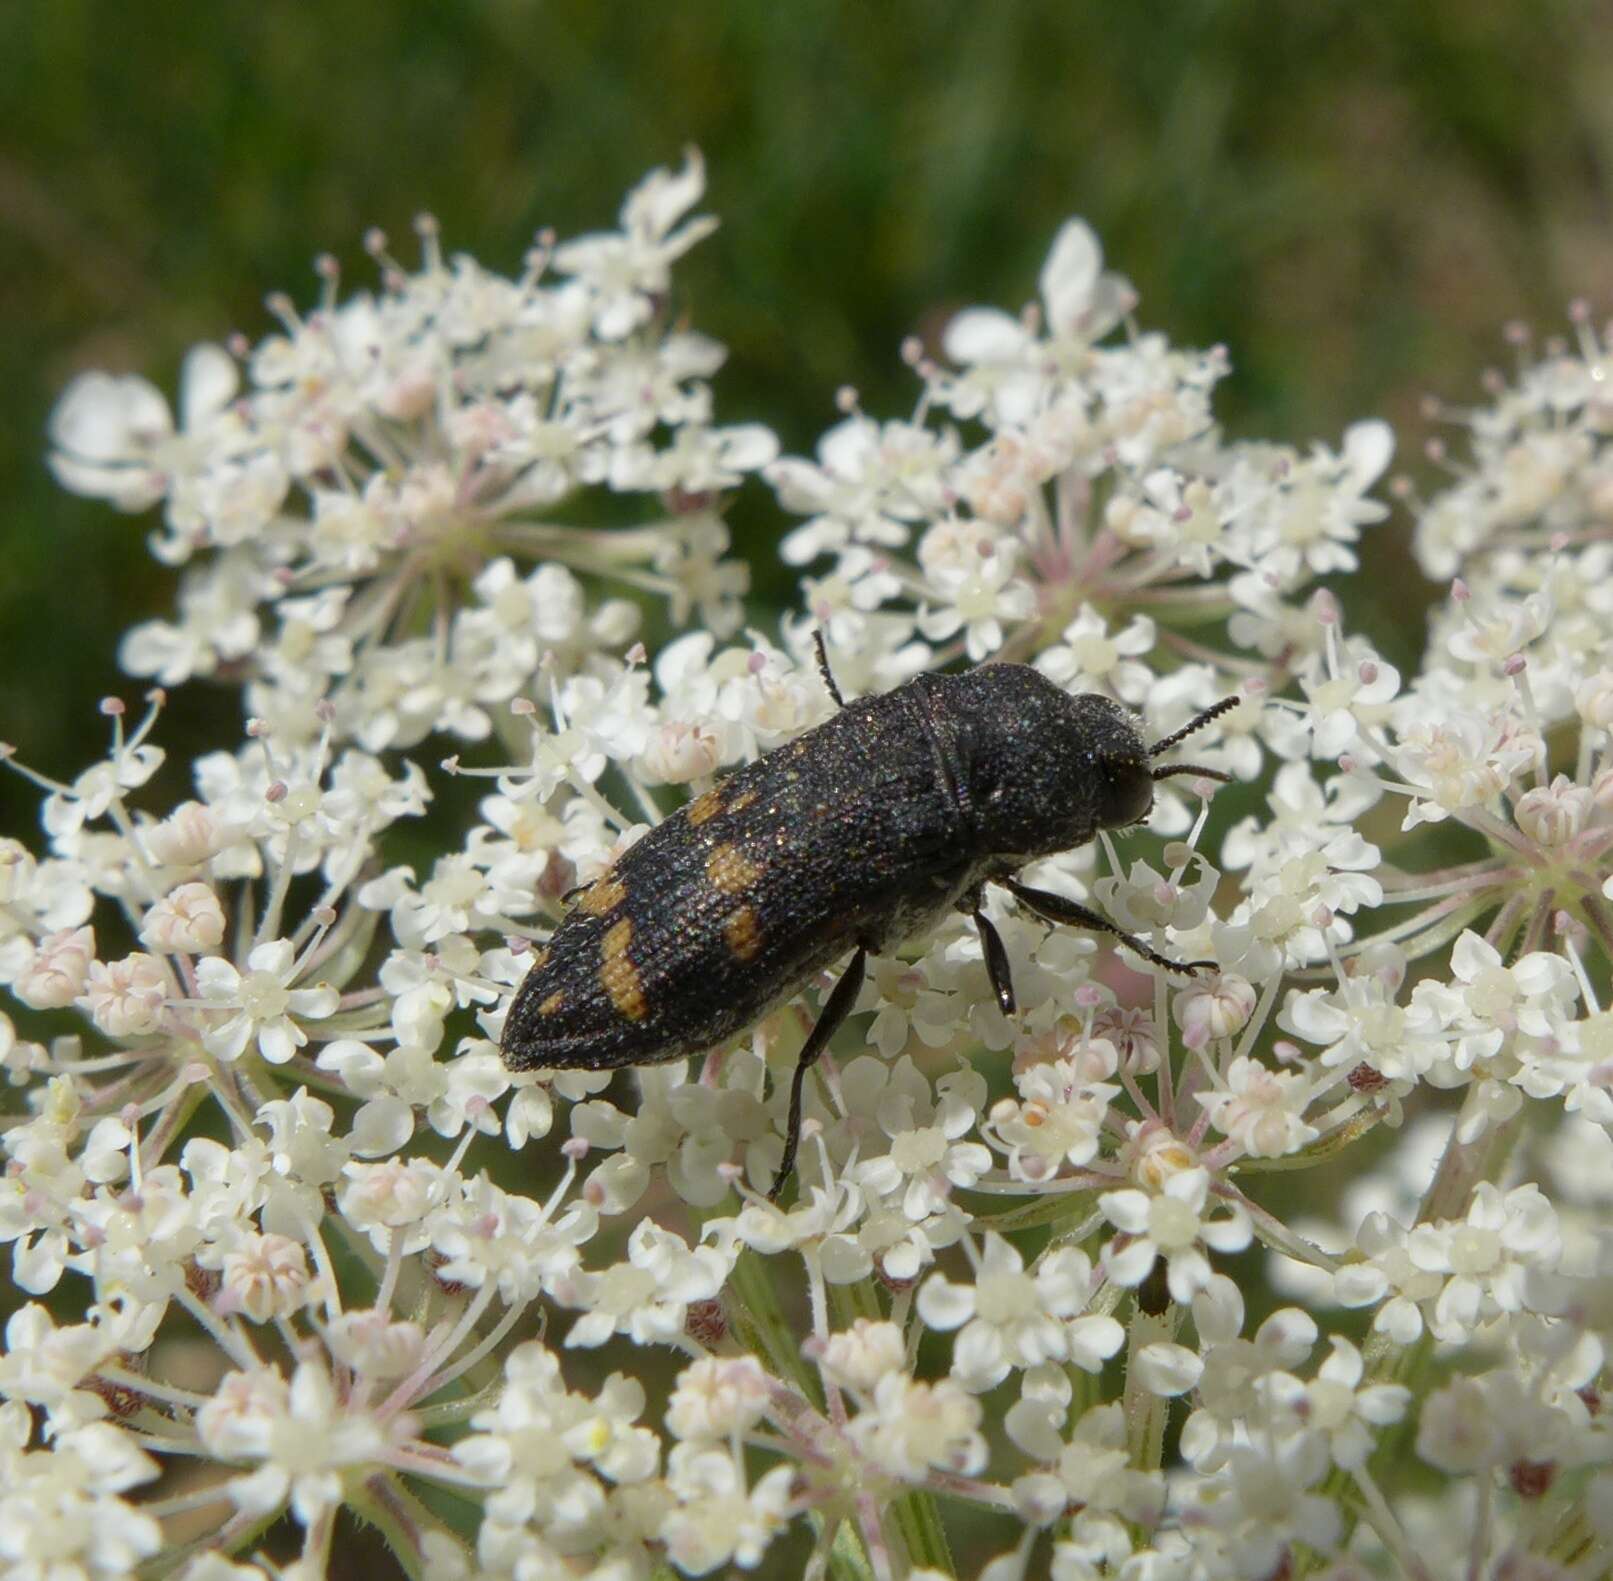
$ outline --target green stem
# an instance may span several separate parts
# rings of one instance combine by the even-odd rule
[[[361,1487],[349,1489],[347,1500],[349,1507],[381,1533],[389,1549],[411,1581],[429,1581],[433,1556],[428,1557],[424,1540],[428,1532],[455,1541],[447,1528],[391,1473],[379,1473],[366,1479]]]
[[[1498,1178],[1519,1135],[1524,1111],[1520,1110],[1506,1121],[1490,1127],[1474,1141],[1465,1143],[1459,1140],[1463,1116],[1458,1117],[1445,1151],[1419,1209],[1416,1222],[1427,1223],[1464,1218],[1473,1188],[1482,1180]]]
[[[1163,1463],[1163,1447],[1169,1402],[1143,1387],[1137,1375],[1137,1360],[1143,1348],[1149,1344],[1173,1341],[1181,1320],[1181,1311],[1173,1301],[1165,1313],[1156,1316],[1136,1310],[1128,1327],[1128,1341],[1123,1403],[1132,1465],[1139,1470],[1158,1471]]]
[[[785,1379],[817,1408],[822,1409],[821,1382],[801,1354],[799,1340],[783,1317],[770,1270],[753,1250],[741,1252],[727,1287],[730,1327],[743,1346],[761,1359],[777,1377]]]
[[[877,1581],[853,1519],[842,1519],[837,1527],[830,1555],[830,1571],[839,1581]]]
[[[233,1517],[220,1528],[211,1529],[177,1549],[165,1549],[138,1567],[137,1574],[143,1577],[167,1577],[180,1573],[189,1559],[205,1552],[214,1552],[224,1555],[236,1553],[255,1541],[283,1515],[283,1506],[278,1506],[267,1513],[254,1515],[249,1518],[239,1514]]]

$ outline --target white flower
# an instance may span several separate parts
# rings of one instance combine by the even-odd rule
[[[160,1476],[160,1466],[115,1425],[96,1422],[61,1433],[49,1447],[30,1448],[29,1407],[15,1399],[0,1407],[0,1563],[16,1578],[71,1576],[124,1576],[160,1551],[163,1533],[157,1521],[117,1495]]]
[[[1234,1203],[1223,1217],[1209,1220],[1204,1215],[1209,1196],[1210,1175],[1198,1167],[1171,1175],[1156,1194],[1130,1189],[1102,1194],[1097,1205],[1106,1218],[1129,1237],[1123,1245],[1112,1239],[1105,1247],[1103,1262],[1109,1277],[1127,1288],[1142,1284],[1159,1256],[1167,1259],[1169,1288],[1173,1300],[1185,1303],[1211,1279],[1211,1266],[1200,1245],[1226,1254],[1247,1248],[1253,1236],[1246,1212]]]
[[[245,974],[221,957],[208,957],[197,963],[196,976],[202,999],[208,1007],[234,1012],[208,1025],[202,1039],[209,1052],[227,1060],[237,1059],[252,1042],[270,1063],[284,1063],[307,1042],[307,1034],[295,1018],[322,1019],[335,1012],[340,995],[328,983],[306,988],[291,988],[300,971],[292,942],[278,938],[256,946],[248,956]]]
[[[647,320],[669,284],[669,265],[716,227],[715,218],[697,217],[673,228],[704,192],[704,165],[698,150],[689,149],[682,170],[656,169],[629,194],[621,208],[621,231],[584,236],[556,248],[553,264],[557,271],[577,278],[590,289],[595,330],[605,341],[619,341]]]
[[[106,815],[115,802],[121,802],[125,792],[144,786],[162,765],[165,755],[160,748],[136,740],[127,745],[120,745],[113,755],[79,774],[69,787],[47,796],[40,818],[47,831],[59,841],[66,841]]]
[[[12,1313],[6,1324],[4,1354],[0,1356],[0,1395],[44,1408],[53,1433],[101,1419],[108,1413],[102,1395],[84,1386],[100,1364],[116,1351],[124,1338],[149,1341],[154,1322],[146,1325],[146,1333],[116,1322],[71,1324],[57,1327],[44,1306],[30,1302]],[[156,1309],[148,1309],[153,1320],[160,1315]],[[130,1311],[137,1314],[143,1309],[131,1304]],[[128,1328],[127,1336],[119,1334],[119,1326]]]
[[[1457,1071],[1465,1071],[1496,1054],[1513,1038],[1561,1038],[1569,1036],[1570,1017],[1578,992],[1571,966],[1561,955],[1543,951],[1530,952],[1507,966],[1498,951],[1480,936],[1468,930],[1459,937],[1451,952],[1452,982],[1419,984],[1418,995],[1429,1003],[1457,1033],[1450,1057]]]
[[[459,1439],[453,1447],[453,1458],[486,1489],[487,1519],[501,1525],[538,1524],[550,1540],[569,1546],[594,1544],[605,1538],[606,1493],[600,1475],[620,1485],[638,1485],[654,1475],[659,1457],[656,1435],[635,1423],[645,1404],[642,1386],[618,1373],[610,1378],[596,1398],[566,1390],[555,1354],[537,1342],[525,1342],[505,1356],[503,1386],[494,1405],[478,1411],[471,1421],[478,1431]]]
[[[973,662],[981,662],[1001,647],[1005,639],[1004,625],[1026,620],[1035,609],[1035,591],[1016,574],[1015,541],[983,535],[973,526],[948,519],[931,527],[920,544],[920,557],[928,573],[928,600],[916,619],[920,631],[930,642],[944,642],[962,629],[966,653]],[[955,544],[949,535],[962,539]]]
[[[769,1400],[767,1377],[756,1357],[746,1356],[727,1358],[707,1358],[694,1362],[680,1373],[666,1411],[667,1428],[681,1439],[721,1439],[748,1429],[764,1414]]]
[[[1089,1509],[1115,1512],[1125,1519],[1151,1525],[1156,1523],[1164,1509],[1165,1491],[1163,1475],[1134,1468],[1127,1446],[1126,1421],[1120,1404],[1096,1404],[1081,1415],[1058,1459],[1058,1471],[1072,1501]]]
[[[1399,774],[1422,793],[1411,801],[1401,829],[1409,830],[1425,822],[1439,822],[1450,816],[1483,808],[1509,789],[1515,777],[1536,762],[1543,747],[1537,735],[1521,727],[1503,710],[1462,710],[1441,718],[1407,702],[1393,761]]]
[[[824,1346],[820,1363],[826,1374],[844,1386],[865,1395],[871,1394],[881,1379],[889,1373],[905,1371],[907,1365],[906,1348],[902,1330],[896,1323],[857,1318],[849,1329],[832,1334]]]
[[[873,1112],[889,1141],[889,1151],[856,1165],[852,1177],[871,1197],[893,1198],[900,1194],[900,1207],[910,1220],[917,1221],[943,1209],[951,1187],[970,1185],[991,1167],[991,1154],[982,1144],[960,1140],[975,1127],[985,1083],[972,1071],[941,1079],[933,1104],[929,1086],[906,1055],[893,1070],[870,1058],[853,1062],[841,1076],[851,1112],[862,1115]]]
[[[377,1252],[387,1252],[395,1231],[405,1231],[401,1244],[404,1252],[417,1252],[430,1242],[430,1234],[423,1228],[426,1218],[449,1188],[439,1168],[426,1159],[390,1159],[378,1164],[347,1163],[340,1168],[345,1179],[337,1195],[337,1208],[348,1222],[368,1234]]]
[[[1212,1125],[1235,1142],[1251,1157],[1278,1157],[1298,1151],[1319,1135],[1317,1129],[1302,1118],[1314,1088],[1310,1078],[1298,1072],[1273,1071],[1255,1059],[1239,1056],[1226,1068],[1226,1090],[1196,1093]]]
[[[196,866],[208,860],[228,842],[231,832],[222,826],[218,811],[200,802],[188,801],[178,805],[160,822],[145,825],[142,831],[144,844],[154,862],[181,868]]]
[[[1202,1363],[1196,1382],[1195,1408],[1183,1426],[1181,1444],[1182,1456],[1197,1469],[1212,1473],[1224,1464],[1229,1448],[1242,1440],[1245,1424],[1258,1413],[1260,1381],[1274,1373],[1296,1369],[1309,1358],[1319,1333],[1314,1319],[1298,1308],[1282,1308],[1268,1316],[1249,1339],[1244,1337],[1245,1311],[1241,1292],[1231,1280],[1218,1274],[1193,1299],[1193,1311],[1202,1349]]]
[[[669,1458],[668,1481],[680,1503],[663,1520],[660,1531],[670,1561],[686,1574],[703,1575],[730,1561],[743,1569],[755,1569],[773,1536],[783,1527],[794,1473],[789,1465],[774,1466],[747,1490],[742,1469],[730,1452],[687,1443],[675,1446]]]
[[[1061,643],[1041,650],[1035,666],[1066,690],[1073,692],[1104,691],[1136,707],[1143,702],[1155,677],[1139,658],[1155,648],[1156,623],[1147,616],[1135,615],[1124,628],[1111,635],[1103,616],[1084,603],[1062,634]]]
[[[1257,1389],[1273,1409],[1287,1417],[1295,1429],[1325,1438],[1333,1464],[1350,1471],[1363,1466],[1373,1446],[1372,1430],[1401,1420],[1411,1399],[1411,1390],[1399,1385],[1377,1384],[1360,1387],[1365,1368],[1359,1350],[1345,1338],[1332,1336],[1332,1353],[1321,1363],[1316,1378],[1306,1385],[1288,1373],[1272,1372],[1258,1380]]]
[[[1356,1232],[1358,1258],[1345,1261],[1333,1276],[1335,1298],[1348,1307],[1379,1305],[1372,1327],[1402,1345],[1413,1343],[1424,1331],[1422,1304],[1437,1296],[1444,1282],[1438,1273],[1420,1266],[1408,1253],[1408,1229],[1384,1212],[1366,1214]]]
[[[1564,774],[1555,775],[1549,786],[1537,786],[1524,793],[1513,805],[1514,820],[1520,830],[1543,847],[1551,848],[1566,845],[1583,830],[1594,805],[1594,794],[1591,787],[1577,784]]]
[[[306,1362],[297,1367],[288,1386],[278,1372],[231,1373],[197,1414],[197,1432],[203,1444],[221,1459],[261,1461],[258,1471],[234,1478],[228,1485],[229,1494],[241,1510],[265,1516],[289,1501],[296,1518],[306,1526],[343,1499],[343,1478],[361,1467],[383,1463],[391,1451],[390,1439],[400,1425],[395,1417],[390,1424],[362,1409],[355,1400],[339,1398],[326,1371],[318,1363]]]
[[[986,1463],[986,1443],[979,1431],[983,1411],[977,1399],[948,1378],[929,1385],[893,1371],[880,1379],[867,1406],[852,1421],[847,1431],[856,1448],[874,1467],[897,1480],[917,1481],[930,1466],[967,1474],[976,1474]]]
[[[1550,1273],[1556,1266],[1562,1247],[1557,1215],[1548,1197],[1532,1182],[1504,1193],[1490,1182],[1480,1182],[1474,1191],[1465,1220],[1416,1225],[1407,1239],[1407,1254],[1419,1270],[1444,1276],[1428,1322],[1436,1337],[1456,1344],[1469,1341],[1480,1324],[1502,1313],[1522,1310],[1526,1302],[1526,1281],[1532,1269]]]
[[[440,1278],[479,1289],[491,1281],[506,1302],[528,1301],[543,1290],[564,1300],[580,1262],[579,1247],[593,1236],[599,1222],[596,1210],[584,1200],[562,1206],[558,1192],[546,1204],[499,1190],[484,1176],[462,1183],[448,1202],[432,1211],[428,1223],[431,1244],[443,1259],[438,1269]]]
[[[1345,980],[1337,991],[1319,989],[1292,993],[1278,1019],[1281,1027],[1310,1043],[1323,1046],[1318,1060],[1324,1067],[1351,1070],[1363,1065],[1392,1081],[1411,1081],[1426,1075],[1448,1053],[1450,1041],[1443,1018],[1426,995],[1403,1007],[1394,1001],[1404,970],[1403,960],[1392,973],[1359,973]]]
[[[666,1342],[682,1332],[690,1302],[712,1299],[721,1290],[729,1271],[729,1260],[713,1246],[690,1247],[679,1237],[646,1219],[639,1223],[629,1240],[628,1259],[600,1273],[578,1272],[568,1281],[561,1298],[583,1310],[567,1334],[567,1347],[599,1346],[615,1332],[623,1332],[640,1344]]]
[[[226,414],[238,382],[234,361],[219,347],[200,344],[187,355],[182,374],[183,433],[176,436],[167,403],[153,386],[138,376],[115,377],[99,372],[82,373],[64,392],[50,418],[50,436],[57,448],[50,458],[56,480],[75,492],[107,499],[122,511],[140,512],[159,499],[205,455],[207,447],[225,437],[233,426]]]
[[[990,1133],[1009,1152],[1009,1169],[1016,1178],[1033,1182],[1051,1178],[1065,1162],[1079,1168],[1097,1156],[1109,1107],[1122,1090],[1118,1085],[1089,1079],[1095,1069],[1111,1075],[1118,1062],[1114,1046],[1103,1040],[1090,1040],[1079,1059],[1041,1060],[1015,1075],[1020,1100],[1002,1099],[991,1108]]]
[[[1182,1490],[1180,1520],[1186,1529],[1208,1528],[1222,1548],[1222,1573],[1239,1576],[1270,1575],[1295,1541],[1326,1552],[1339,1542],[1342,1519],[1338,1503],[1323,1494],[1305,1490],[1326,1471],[1327,1457],[1309,1451],[1303,1438],[1279,1443],[1260,1441],[1233,1446],[1221,1474],[1193,1482]]]
[[[1220,876],[1218,871],[1193,852],[1190,860],[1201,869],[1197,881],[1185,886],[1178,877],[1170,880],[1142,861],[1135,861],[1126,876],[1096,880],[1093,887],[1107,914],[1127,929],[1144,933],[1170,928],[1185,932],[1193,930],[1206,920]]]
[[[1258,1004],[1258,994],[1249,979],[1235,972],[1198,975],[1172,995],[1171,1012],[1188,1048],[1201,1048],[1216,1040],[1232,1037],[1247,1024]]]
[[[907,543],[911,522],[939,515],[944,507],[946,469],[955,461],[958,447],[955,435],[937,434],[906,422],[877,424],[855,414],[829,430],[818,440],[818,464],[791,457],[775,461],[765,472],[784,509],[810,518],[783,537],[779,554],[790,565],[803,566],[822,553],[843,551],[853,543],[898,549]]]
[[[1480,1378],[1456,1378],[1438,1390],[1425,1402],[1420,1413],[1416,1446],[1418,1455],[1431,1465],[1452,1474],[1465,1474],[1493,1466],[1500,1461],[1505,1430],[1496,1416]]]
[[[1068,1247],[1042,1260],[1033,1274],[1025,1272],[1022,1258],[1004,1238],[988,1233],[971,1283],[954,1285],[936,1273],[920,1287],[917,1311],[928,1327],[943,1330],[962,1328],[954,1344],[952,1375],[973,1393],[991,1389],[1014,1368],[1030,1368],[1049,1361],[1070,1361],[1088,1371],[1095,1371],[1124,1344],[1124,1331],[1114,1319],[1098,1315],[1080,1316],[1093,1290],[1091,1263],[1083,1253]]]
[[[1076,361],[1080,350],[1105,336],[1132,304],[1133,292],[1123,277],[1103,271],[1100,240],[1085,222],[1074,218],[1061,227],[1042,270],[1040,285],[1051,344],[1044,348],[1020,320],[994,308],[970,308],[956,315],[946,329],[944,344],[947,356],[968,370],[946,386],[946,399],[961,418],[986,412],[995,425],[1024,422],[1043,405],[1052,372],[1063,360]]]
[[[1405,677],[1350,629],[1319,574],[1351,572],[1392,445],[1375,421],[1314,449],[1224,439],[1209,400],[1228,363],[1130,324],[1133,297],[1079,221],[1060,230],[1028,309],[962,311],[943,336],[951,367],[904,347],[920,386],[911,416],[883,422],[850,389],[812,459],[782,458],[765,427],[717,418],[722,347],[685,322],[672,266],[705,233],[696,154],[633,191],[614,229],[564,244],[545,231],[510,278],[450,254],[428,221],[413,270],[375,237],[380,282],[343,298],[333,267],[308,309],[275,299],[276,332],[237,354],[201,346],[186,360],[180,420],[144,381],[91,374],[68,388],[52,421],[53,466],[69,488],[163,517],[153,550],[183,572],[170,608],[123,635],[122,665],[170,686],[203,674],[237,689],[246,735],[188,765],[197,800],[146,811],[162,751],[113,702],[110,750],[44,795],[44,856],[0,838],[0,982],[49,1032],[0,1018],[0,1229],[17,1289],[51,1297],[12,1316],[0,1368],[0,1571],[53,1581],[171,1570],[188,1581],[249,1581],[268,1560],[179,1550],[192,1493],[132,1504],[166,1443],[237,1508],[230,1530],[300,1519],[309,1541],[286,1581],[312,1581],[339,1505],[456,1491],[475,1541],[382,1519],[425,1575],[616,1580],[765,1568],[776,1537],[813,1569],[859,1538],[873,1570],[903,1570],[907,1487],[1023,1527],[985,1581],[1192,1581],[1421,1560],[1432,1570],[1520,1560],[1577,1510],[1608,1538],[1605,1411],[1613,1024],[1605,999],[1613,687],[1613,345],[1578,309],[1570,339],[1467,417],[1475,456],[1419,515],[1418,557],[1459,580]],[[567,906],[680,797],[835,714],[811,653],[815,624],[853,700],[994,653],[1134,706],[1156,740],[1235,689],[1243,700],[1183,754],[1253,781],[1280,759],[1266,803],[1221,839],[1186,789],[1161,783],[1150,836],[1186,842],[1092,880],[1093,846],[1011,866],[1219,968],[1139,988],[1104,941],[993,911],[1022,1008],[1006,1019],[990,994],[968,892],[928,942],[884,939],[836,1057],[809,1086],[797,1199],[770,1203],[798,1005],[783,1005],[728,1046],[635,1071],[510,1072],[497,1046],[513,991]],[[1258,1288],[1276,1253],[1241,1259],[1256,1221],[1306,1265],[1305,1301],[1365,1308],[1378,1345],[1478,1346],[1455,1383],[1372,1384],[1359,1351]],[[726,495],[758,469],[800,524],[784,541],[801,616],[739,635],[750,568],[732,555]],[[1451,1489],[1429,1496],[1367,1462],[1402,1417]],[[440,785],[469,831],[426,857],[395,826]],[[967,823],[970,721],[940,711],[929,734]],[[1305,1164],[1321,1128],[1332,1174],[1306,1213],[1254,1163]],[[1464,1089],[1458,1119],[1397,1128],[1418,1086]],[[1467,1179],[1486,1129],[1515,1114],[1522,1143]],[[1441,1147],[1461,1206],[1419,1212]],[[1445,819],[1489,854],[1440,854],[1420,826]],[[1392,795],[1410,803],[1392,851],[1373,808]],[[1126,1291],[1141,1329],[1117,1398]],[[548,1314],[569,1348],[509,1342]],[[436,772],[442,734],[486,745]],[[652,1391],[643,1345],[682,1352]],[[1163,1400],[1187,1413],[1162,1471]],[[531,1177],[495,1168],[501,1131]],[[134,929],[139,953],[96,958]]]
[[[394,1320],[372,1308],[348,1310],[333,1318],[324,1328],[323,1337],[334,1358],[363,1378],[378,1380],[392,1380],[413,1372],[421,1363],[427,1347],[427,1336],[417,1323]]]

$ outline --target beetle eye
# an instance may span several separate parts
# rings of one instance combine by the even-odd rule
[[[1101,827],[1114,828],[1139,822],[1150,813],[1154,796],[1154,782],[1150,767],[1137,761],[1122,759],[1105,759],[1100,763],[1099,777],[1098,822]]]

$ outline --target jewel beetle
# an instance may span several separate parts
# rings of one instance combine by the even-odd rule
[[[794,1169],[805,1077],[859,997],[868,958],[929,929],[954,908],[974,918],[994,994],[1005,1015],[1016,1009],[1007,952],[981,904],[984,885],[997,883],[1043,920],[1105,931],[1160,968],[1190,972],[1214,962],[1175,963],[1084,904],[1019,883],[1016,871],[1030,861],[1088,843],[1098,831],[1141,823],[1152,809],[1155,781],[1188,773],[1226,782],[1226,773],[1187,762],[1156,766],[1153,760],[1237,703],[1228,697],[1150,747],[1126,709],[1099,694],[1070,695],[1029,665],[991,662],[959,674],[922,673],[889,692],[846,702],[834,680],[819,633],[818,666],[838,711],[825,722],[737,771],[665,818],[583,889],[535,956],[503,1023],[502,1054],[511,1069],[606,1069],[662,1062],[711,1050],[795,995],[810,977],[852,952],[799,1055],[792,1082],[784,1152],[769,1195],[775,1199]]]

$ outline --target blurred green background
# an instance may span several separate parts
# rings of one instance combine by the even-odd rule
[[[412,258],[411,217],[434,211],[450,247],[511,270],[538,225],[569,233],[608,224],[626,187],[693,141],[706,152],[719,231],[679,274],[693,320],[733,348],[717,390],[723,416],[766,420],[798,451],[832,422],[834,389],[851,382],[879,415],[907,410],[913,394],[896,346],[966,302],[1022,303],[1059,221],[1084,214],[1142,293],[1142,320],[1187,343],[1226,342],[1236,368],[1219,401],[1232,432],[1302,442],[1372,413],[1395,421],[1412,471],[1424,432],[1416,403],[1431,388],[1465,400],[1514,316],[1556,332],[1570,296],[1598,297],[1608,272],[1613,10],[1567,0],[1430,4],[979,4],[960,0],[648,6],[584,0],[398,0],[366,7],[14,0],[0,10],[0,731],[44,770],[70,773],[100,749],[96,699],[121,685],[113,655],[120,630],[170,605],[171,578],[145,555],[146,522],[58,492],[42,465],[46,416],[59,389],[82,367],[143,371],[170,391],[185,347],[199,339],[267,329],[266,292],[313,297],[312,256],[329,248],[358,285],[372,278],[360,239],[376,223]],[[1378,608],[1351,613],[1403,660],[1414,650],[1426,589],[1407,568],[1403,522],[1374,540]],[[736,512],[765,604],[789,598],[789,582],[765,570],[777,518],[759,488]],[[191,687],[162,735],[179,752],[233,699]],[[0,776],[0,829],[32,823],[34,793]]]

